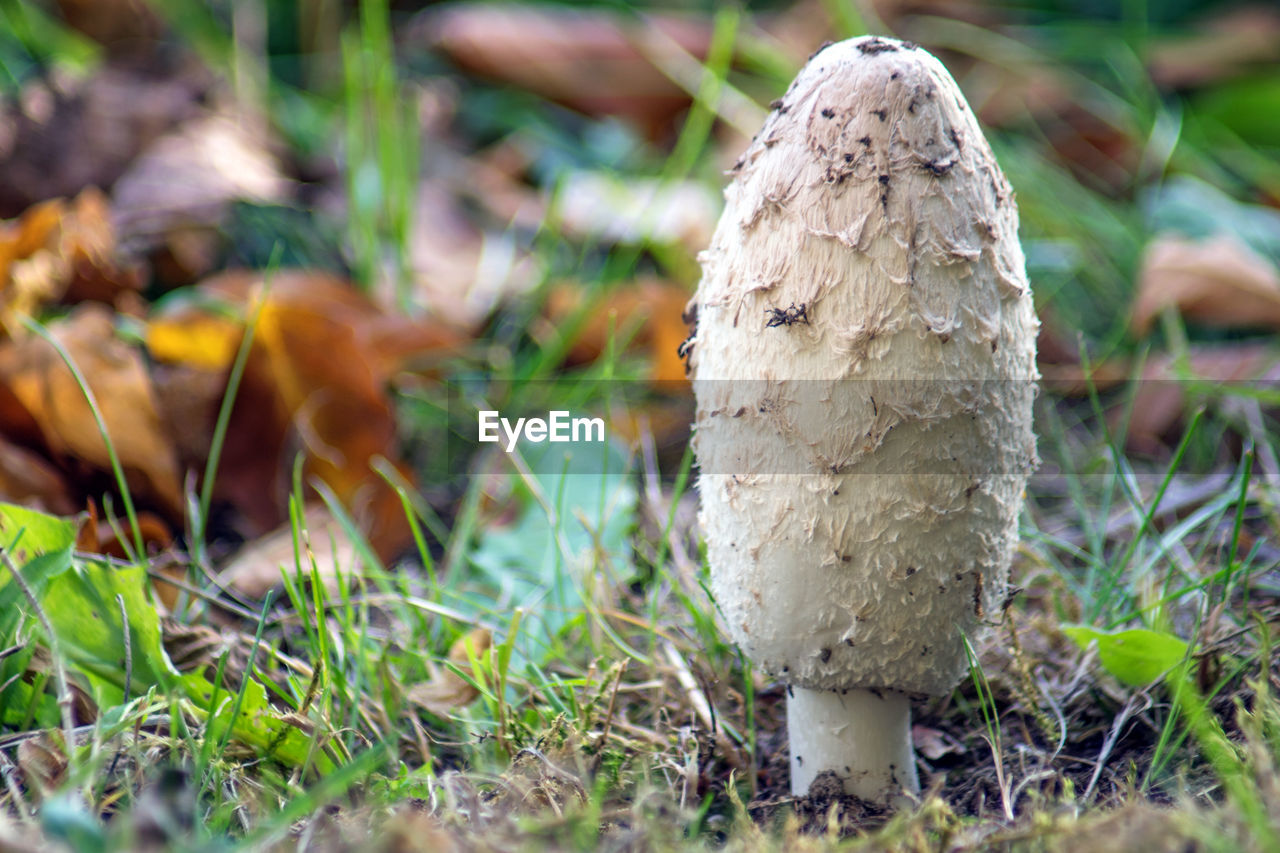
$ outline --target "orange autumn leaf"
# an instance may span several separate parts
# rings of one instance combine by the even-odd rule
[[[574,364],[594,361],[607,350],[610,334],[621,335],[639,324],[629,345],[647,350],[650,358],[652,379],[656,382],[686,382],[684,362],[679,353],[682,342],[688,337],[689,329],[683,317],[690,293],[679,285],[656,279],[645,279],[617,287],[592,306],[585,322],[574,336],[567,359]],[[563,322],[579,310],[586,298],[580,285],[568,283],[552,289],[547,301],[547,314],[553,323]]]
[[[266,289],[261,275],[243,272],[227,273],[206,281],[198,290],[208,300],[220,301],[231,313],[188,305],[152,318],[147,332],[148,347],[176,381],[163,383],[175,430],[211,435],[215,411],[225,389],[225,375],[241,342],[246,317],[258,314],[254,341],[237,396],[218,473],[215,494],[235,506],[251,535],[261,535],[284,522],[293,457],[301,450],[308,473],[327,484],[355,517],[380,555],[389,556],[409,543],[409,531],[398,496],[370,468],[375,459],[385,458],[408,479],[408,469],[396,460],[396,425],[386,388],[393,375],[412,357],[453,347],[462,340],[455,331],[383,312],[348,282],[324,272],[285,271],[274,275]],[[191,389],[206,389],[193,398]]]
[[[131,532],[100,520],[96,503],[90,500],[76,539],[76,550],[106,555],[122,559],[127,558],[129,550],[133,547]],[[173,537],[170,528],[153,513],[144,511],[137,514],[138,531],[142,539],[144,552],[153,554],[168,548],[172,543]],[[166,606],[173,606],[173,601],[165,600]],[[176,595],[176,587],[166,586]],[[126,538],[126,543],[121,543],[121,534]]]
[[[139,353],[115,335],[111,312],[101,305],[87,304],[47,328],[52,336],[66,349],[97,401],[108,433],[133,495],[175,518],[181,515],[181,480],[176,457],[164,431],[149,375]],[[17,415],[29,418],[53,460],[72,460],[108,476],[112,466],[108,450],[82,389],[56,350],[44,338],[30,334],[0,346],[0,383],[23,410]]]
[[[90,186],[71,201],[55,199],[34,205],[19,218],[0,227],[0,323],[11,336],[19,334],[20,318],[34,315],[42,305],[60,301],[73,303],[88,300],[111,303],[137,293],[143,283],[138,269],[120,266],[115,259],[116,242],[107,201],[100,191]]]
[[[228,316],[213,314],[194,306],[181,306],[178,310],[151,318],[146,330],[146,344],[151,355],[160,361],[185,364],[198,369],[224,371],[231,366],[243,332],[243,323]]]

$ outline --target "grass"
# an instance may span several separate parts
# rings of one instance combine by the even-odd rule
[[[526,458],[504,478],[447,474],[447,500],[429,500],[384,468],[413,531],[416,559],[384,567],[331,493],[324,497],[360,562],[334,584],[321,576],[322,555],[339,544],[307,526],[301,467],[295,469],[290,519],[295,554],[276,599],[239,603],[209,581],[204,550],[218,453],[212,452],[188,545],[197,566],[175,619],[146,627],[141,603],[122,612],[123,694],[87,723],[38,726],[48,702],[95,685],[56,686],[89,665],[59,644],[60,630],[25,605],[0,654],[0,699],[24,698],[21,715],[0,717],[0,843],[32,844],[58,838],[76,849],[126,849],[148,843],[180,849],[341,849],[400,845],[506,848],[959,849],[1087,849],[1102,839],[1122,849],[1278,849],[1280,721],[1272,631],[1280,612],[1274,550],[1276,485],[1256,467],[1274,445],[1267,419],[1241,420],[1230,409],[1267,389],[1213,388],[1162,461],[1128,454],[1126,433],[1139,385],[1073,399],[1046,399],[1037,428],[1050,469],[1031,486],[1016,577],[1023,587],[991,637],[972,648],[972,682],[918,708],[922,761],[934,780],[916,809],[888,817],[842,796],[792,801],[787,792],[783,689],[759,675],[718,630],[694,518],[690,453],[665,467],[651,454],[615,459],[617,477],[573,473]],[[1135,17],[1105,33],[1103,71],[1080,59],[1081,43],[1066,27],[1029,51],[1069,69],[1099,114],[1146,140],[1142,179],[1116,193],[1100,192],[1054,156],[1041,128],[1006,128],[993,141],[1017,194],[1040,308],[1084,337],[1084,358],[1144,357],[1124,325],[1137,264],[1150,231],[1135,189],[1176,167],[1225,185],[1237,152],[1251,186],[1269,180],[1262,152],[1225,131],[1187,106],[1177,114],[1145,79],[1134,79],[1133,50],[1153,34]],[[350,267],[367,287],[391,277],[406,308],[407,256],[417,165],[384,3],[369,3],[341,40],[344,76],[329,112],[344,114]],[[545,399],[604,404],[645,374],[626,346],[636,326],[616,328],[600,361],[573,373],[561,367],[575,328],[592,317],[589,301],[548,340],[535,333],[536,299],[511,307],[447,375],[474,382],[492,407],[517,409]],[[668,180],[709,174],[722,94],[784,87],[786,62],[749,33],[750,13],[730,9],[715,16],[712,49],[672,152],[635,169]],[[686,268],[669,247],[569,245],[552,214],[527,242],[547,273],[576,277],[598,295],[639,273]],[[1129,685],[1061,631],[1073,622],[1103,630],[1141,628],[1187,641],[1187,658],[1148,685]],[[178,688],[177,672],[149,683],[140,678],[149,630],[183,674],[204,674],[214,689],[206,703]],[[285,756],[275,729],[253,742],[236,725],[258,685],[264,698],[257,712],[297,733],[304,747]],[[439,434],[449,409],[431,394],[402,406],[410,444]],[[957,54],[1011,45],[966,27],[934,25]],[[130,494],[118,461],[113,468],[137,555],[144,552]],[[251,337],[246,335],[218,422],[223,434]],[[21,539],[0,527],[8,573],[34,571],[11,560]],[[1188,330],[1166,324],[1157,343],[1185,349]],[[851,4],[830,4],[851,32],[863,23]],[[49,638],[52,665],[35,663],[33,637]],[[1221,488],[1185,503],[1195,485],[1217,475]],[[215,32],[201,37],[229,57],[237,47]],[[745,43],[754,72],[732,63]],[[75,553],[74,566],[96,566],[102,558]]]

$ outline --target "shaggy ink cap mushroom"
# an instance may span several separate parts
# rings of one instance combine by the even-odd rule
[[[1019,239],[1015,198],[962,94],[940,62],[915,44],[865,36],[824,47],[809,60],[731,173],[724,210],[702,264],[689,366],[697,399],[695,446],[700,469],[701,515],[715,596],[728,632],[759,668],[787,684],[794,792],[803,795],[819,772],[836,772],[849,792],[878,802],[917,785],[909,732],[909,697],[948,693],[969,670],[964,641],[974,641],[1003,604],[1027,475],[1037,463],[1031,423],[1037,325]]]

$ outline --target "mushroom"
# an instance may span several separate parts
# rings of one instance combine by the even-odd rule
[[[694,300],[696,330],[685,346],[697,401],[695,447],[712,591],[728,632],[759,669],[786,684],[793,794],[804,795],[818,775],[834,771],[848,793],[882,804],[919,789],[910,733],[910,700],[949,692],[968,672],[966,641],[974,642],[1003,604],[1027,477],[1038,463],[1032,426],[1037,328],[1012,192],[959,88],[939,61],[915,44],[879,37],[862,37],[826,46],[811,57],[735,167]]]

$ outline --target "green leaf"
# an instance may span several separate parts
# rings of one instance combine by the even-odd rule
[[[20,568],[36,556],[67,550],[73,547],[78,526],[74,521],[49,515],[14,504],[0,502],[0,547],[4,548]]]
[[[77,526],[74,522],[52,516],[12,504],[0,503],[0,546],[38,597],[48,579],[70,569]],[[8,569],[3,567],[0,571],[0,641],[7,645],[11,643],[20,618],[29,612],[22,589],[13,580]]]
[[[310,737],[295,724],[281,719],[269,703],[265,688],[256,680],[247,678],[236,719],[230,719],[236,704],[237,691],[224,689],[216,690],[211,682],[198,672],[181,676],[182,690],[207,720],[205,737],[216,744],[224,737],[229,724],[234,739],[291,766],[303,766],[311,750]],[[323,749],[317,748],[312,759],[313,766],[322,773],[331,773],[337,765]]]
[[[126,670],[125,626],[117,597],[123,600],[127,615],[133,678],[132,691],[139,694],[152,684],[168,687],[179,676],[163,648],[159,618],[147,595],[146,570],[136,566],[115,567],[92,560],[75,560],[70,570],[50,579],[40,598],[68,661],[88,677],[96,701],[100,707],[111,707],[127,699],[123,694]]]
[[[1197,116],[1212,118],[1252,145],[1263,147],[1280,146],[1280,80],[1272,71],[1256,75],[1226,81],[1201,94],[1192,101]]]
[[[1144,686],[1154,682],[1186,658],[1189,647],[1187,643],[1175,635],[1143,628],[1130,629],[1106,633],[1090,626],[1064,626],[1064,632],[1083,650],[1093,642],[1097,642],[1100,661],[1105,669],[1122,682],[1131,686]]]
[[[77,526],[74,522],[58,518],[13,504],[0,502],[0,546],[13,566],[19,570],[38,599],[47,582],[70,568]],[[28,719],[28,710],[34,700],[36,708],[31,718],[40,724],[58,720],[57,709],[51,696],[33,697],[32,688],[19,677],[26,669],[32,654],[19,653],[0,660],[0,685],[6,685],[0,692],[0,722],[11,724]],[[33,617],[24,592],[11,576],[9,566],[0,564],[0,648],[6,648],[17,643],[18,630],[25,620]],[[45,718],[47,709],[52,709],[53,717]]]
[[[130,698],[124,695],[127,664],[132,664],[131,695],[142,695],[153,687],[182,694],[208,722],[206,736],[219,743],[230,726],[231,737],[285,763],[301,767],[312,749],[309,737],[270,706],[264,685],[246,675],[239,715],[231,719],[237,691],[217,691],[201,674],[180,675],[164,650],[159,617],[148,593],[149,582],[143,566],[115,566],[93,558],[74,558],[75,523],[13,505],[0,503],[0,544],[14,559],[49,621],[72,678],[83,680],[105,716]],[[42,725],[57,722],[56,706],[48,694],[37,695],[19,676],[26,667],[31,655],[17,654],[0,661],[0,682],[9,684],[0,694],[0,706],[5,712],[0,721],[19,719],[35,701],[34,720]],[[0,648],[14,643],[19,619],[30,615],[25,595],[6,571],[0,572]],[[322,773],[333,771],[336,763],[321,750],[316,750],[313,765]]]

